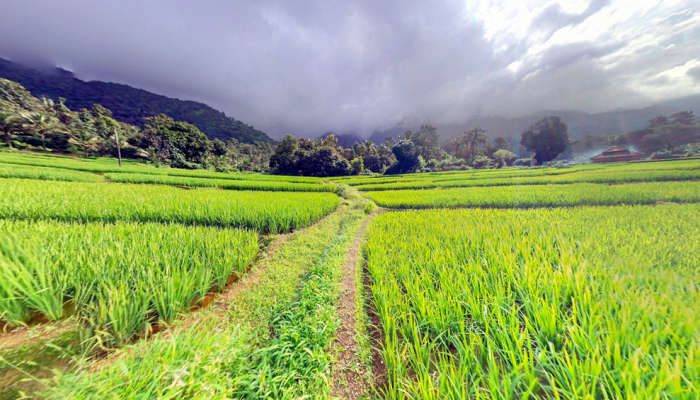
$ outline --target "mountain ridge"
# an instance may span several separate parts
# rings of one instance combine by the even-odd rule
[[[61,97],[66,99],[66,105],[72,109],[89,108],[93,103],[98,103],[111,110],[114,118],[120,121],[141,126],[143,125],[143,117],[164,113],[176,120],[188,122],[196,126],[211,139],[227,139],[234,138],[243,143],[274,142],[266,133],[233,118],[205,104],[196,101],[173,98],[121,83],[97,81],[84,81],[75,77],[72,72],[58,67],[38,69],[0,58],[0,77],[20,83],[35,96],[44,96],[54,99]]]

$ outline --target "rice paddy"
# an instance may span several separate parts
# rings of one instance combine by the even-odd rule
[[[334,342],[339,335],[354,338],[355,347],[337,351],[358,353],[349,375],[362,376],[362,392],[355,399],[696,399],[699,391],[700,310],[700,181],[700,160],[437,172],[388,176],[351,176],[326,179],[201,170],[184,170],[128,161],[120,168],[114,159],[0,152],[0,399],[141,399],[145,398],[270,399],[329,398],[338,388]],[[355,275],[355,318],[354,331],[342,331],[340,276]],[[376,205],[384,208],[361,237],[359,227]]]
[[[368,192],[364,195],[383,207],[404,209],[409,208],[444,208],[467,207],[508,208],[527,208],[592,205],[641,204],[654,204],[658,202],[676,202],[683,203],[700,201],[700,182],[657,182],[614,185],[590,184],[544,185],[540,186],[516,185],[493,187],[481,187],[456,189],[408,190]]]
[[[391,213],[378,217],[371,227],[366,253],[374,300],[384,333],[385,344],[382,350],[388,378],[382,396],[389,399],[542,398],[589,399],[600,398],[692,398],[697,395],[700,324],[692,316],[700,313],[700,293],[696,284],[700,278],[700,231],[697,224],[700,206],[686,205],[615,207],[517,211],[511,210],[444,210]]]
[[[12,221],[0,220],[0,230],[4,232],[0,242],[0,294],[0,319],[14,326],[28,323],[32,317],[54,321],[65,317],[67,304],[74,309],[80,319],[105,341],[123,342],[161,320],[169,321],[198,302],[211,290],[220,290],[232,276],[240,276],[256,254],[258,247],[257,235],[253,231],[176,225],[120,223],[115,224]]]
[[[113,182],[128,183],[145,183],[197,187],[217,187],[222,189],[245,190],[270,191],[288,191],[311,192],[330,192],[335,189],[335,185],[331,184],[309,183],[299,183],[283,181],[261,180],[249,180],[200,178],[180,176],[139,174],[113,173],[106,173],[105,177]]]
[[[214,189],[195,189],[189,190],[161,185],[139,185],[107,183],[46,182],[32,180],[6,179],[0,187],[0,218],[37,219],[51,219],[86,222],[92,221],[113,222],[118,221],[180,223],[184,224],[250,228],[260,232],[278,233],[284,232],[310,224],[334,210],[340,201],[333,193],[288,193],[282,196],[273,192],[225,191]]]

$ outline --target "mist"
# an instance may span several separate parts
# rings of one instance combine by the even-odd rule
[[[495,115],[513,117],[541,110],[574,110],[597,112],[626,107],[640,107],[658,101],[700,93],[700,12],[696,1],[532,1],[507,3],[500,1],[382,1],[332,2],[240,1],[130,0],[97,2],[84,0],[4,0],[0,23],[0,56],[24,63],[55,65],[72,71],[81,79],[120,82],[169,96],[202,101],[277,137],[285,133],[315,134],[327,131],[369,133],[404,123],[458,124],[477,116]]]

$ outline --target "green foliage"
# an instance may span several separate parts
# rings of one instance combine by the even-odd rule
[[[567,125],[556,116],[550,116],[542,119],[533,124],[529,129],[522,133],[521,139],[521,143],[526,149],[535,153],[534,158],[539,164],[552,160],[567,148],[569,141],[567,131]]]
[[[86,222],[91,221],[112,222],[121,221],[175,223],[252,228],[259,232],[285,232],[310,224],[334,210],[340,201],[333,193],[288,193],[283,196],[273,192],[233,191],[223,191],[215,189],[196,189],[186,190],[162,185],[137,185],[110,183],[50,182],[15,179],[3,179],[0,185],[0,218],[51,219]]]
[[[389,175],[409,173],[420,171],[424,166],[424,161],[419,147],[414,144],[410,139],[402,139],[391,148],[396,158],[396,163],[394,164],[385,171],[385,174]]]
[[[347,175],[351,172],[350,164],[338,151],[336,147],[337,140],[333,134],[317,140],[305,139],[298,139],[291,135],[287,135],[276,148],[270,159],[270,168],[275,172],[281,174],[312,176],[322,177]]]
[[[700,312],[700,292],[697,287],[700,248],[699,205],[685,205],[566,208],[551,210],[453,210],[413,211],[380,215],[370,226],[366,254],[374,301],[384,334],[384,344],[381,350],[388,374],[381,398],[394,399],[523,399],[607,399],[696,398],[698,378],[698,318],[688,318]]]
[[[38,312],[52,320],[63,318],[64,302],[70,301],[76,309],[79,317],[103,343],[122,343],[145,329],[148,322],[153,323],[159,320],[169,321],[202,299],[210,289],[221,289],[232,274],[242,274],[257,252],[257,235],[251,231],[170,225],[142,224],[76,224],[72,223],[12,221],[0,220],[0,228],[5,234],[0,242],[0,291],[6,295],[0,305],[0,319],[15,325],[24,322],[32,312]]]
[[[225,143],[220,140],[211,141],[195,126],[185,122],[175,120],[163,114],[145,118],[143,130],[137,126],[119,122],[111,111],[97,103],[73,113],[60,98],[58,103],[44,97],[40,100],[33,97],[18,84],[2,79],[0,83],[0,141],[8,147],[31,148],[39,147],[45,151],[55,151],[80,154],[86,157],[101,155],[116,157],[118,148],[124,158],[149,159],[154,162],[185,168],[213,167],[220,170],[237,169],[262,171],[267,169],[271,146],[266,140],[258,145],[240,143],[234,140]]]
[[[110,110],[116,120],[132,125],[143,126],[143,118],[161,114],[165,114],[179,121],[184,121],[192,124],[212,138],[226,140],[235,139],[242,143],[268,143],[272,141],[265,133],[251,126],[227,116],[223,113],[201,103],[170,98],[125,85],[95,81],[85,82],[75,78],[70,74],[53,74],[35,70],[0,59],[0,76],[19,82],[33,93],[46,95],[55,100],[63,98],[67,106],[75,110],[91,107],[95,104],[100,104]],[[0,99],[4,96],[0,88]],[[26,98],[20,95],[15,97]]]
[[[517,157],[515,153],[505,149],[501,149],[494,152],[492,156],[497,162],[499,167],[510,166]]]
[[[353,175],[357,175],[363,172],[364,170],[364,165],[363,158],[360,156],[352,159],[350,163],[351,167],[351,172]]]
[[[485,156],[489,151],[488,139],[486,135],[486,131],[480,128],[476,128],[464,133],[462,136],[452,138],[444,147],[445,151],[455,157],[463,159],[469,165],[473,166],[478,156]]]

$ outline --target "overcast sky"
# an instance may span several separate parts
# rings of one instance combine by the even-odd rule
[[[104,0],[3,0],[0,16],[0,56],[21,61],[45,61],[74,71],[79,78],[122,82],[171,96],[202,101],[276,136],[288,132],[358,131],[364,133],[393,126],[400,121],[429,121],[435,124],[459,123],[477,115],[515,116],[546,109],[572,109],[594,111],[643,106],[655,101],[700,93],[700,0],[572,0],[550,1],[518,0],[449,1],[373,0],[364,1]]]

